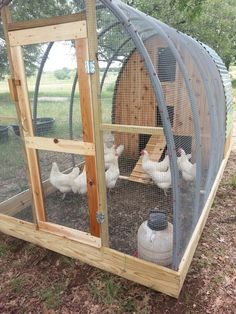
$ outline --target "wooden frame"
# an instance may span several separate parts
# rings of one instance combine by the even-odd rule
[[[106,131],[112,131],[125,133],[136,133],[154,135],[164,135],[164,131],[162,127],[152,127],[144,126],[128,125],[112,124],[108,124],[102,123],[100,127],[101,130]]]
[[[11,116],[0,116],[0,122],[18,122],[18,121],[17,117]]]
[[[22,221],[15,218],[5,216],[0,214],[0,231],[10,235],[46,248],[67,256],[78,259],[91,265],[134,281],[177,298],[179,291],[180,275],[174,271],[142,260],[105,247],[98,248],[72,239],[65,236],[49,232],[41,229],[37,230],[34,224]]]
[[[85,21],[86,17],[85,11],[73,14],[69,15],[57,16],[49,18],[43,18],[34,20],[20,21],[12,23],[13,22],[9,21],[8,26],[8,31],[14,31],[19,30],[30,29],[47,26],[62,24],[68,23],[81,21]]]
[[[133,125],[107,124],[101,123],[101,115],[99,103],[99,78],[98,65],[96,61],[97,45],[95,18],[95,1],[85,0],[87,11],[83,14],[24,22],[12,23],[7,11],[3,9],[3,21],[5,26],[6,40],[8,45],[10,64],[12,71],[12,78],[9,82],[12,98],[16,103],[17,112],[21,133],[24,139],[25,150],[29,168],[30,185],[33,189],[21,193],[0,204],[0,231],[7,234],[74,258],[136,282],[174,297],[178,297],[206,221],[231,150],[232,142],[231,135],[226,139],[225,152],[225,158],[222,162],[215,181],[198,222],[177,271],[148,262],[108,248],[108,219],[106,199],[106,192],[102,135],[102,131],[110,131],[156,135],[164,135],[163,128],[144,127]],[[21,48],[19,45],[56,40],[75,39],[80,83],[81,108],[84,130],[84,142],[59,139],[34,137],[33,130]],[[49,195],[54,189],[48,181],[41,183],[38,162],[37,149],[80,154],[86,155],[85,161],[87,168],[87,173],[91,234],[79,231],[45,221],[43,195]],[[13,215],[27,208],[33,202],[36,214],[36,223],[30,223],[6,215]],[[84,66],[84,61],[91,61],[95,63],[96,71],[94,75],[86,73]],[[105,220],[100,227],[96,220],[96,215],[98,211],[104,215]],[[80,28],[76,33],[71,29],[72,23]],[[13,117],[2,117],[7,121]],[[29,29],[33,36],[28,36]]]
[[[98,210],[101,215],[103,215],[104,219],[103,223],[100,226],[100,235],[102,242],[103,246],[109,246],[108,219],[107,203],[106,194],[105,170],[104,161],[104,153],[103,142],[102,138],[103,134],[100,129],[100,125],[102,120],[101,108],[100,85],[99,81],[100,79],[99,73],[99,69],[97,57],[98,53],[97,33],[96,20],[96,1],[85,0],[86,10],[87,25],[88,43],[87,41],[88,49],[88,60],[94,61],[95,69],[95,73],[92,75],[90,75],[91,97],[92,105],[93,124],[94,132],[95,149],[96,161],[96,172],[99,174],[97,179],[98,187]]]
[[[28,136],[26,137],[25,138],[25,143],[27,148],[31,148],[50,151],[51,151],[68,153],[95,156],[95,151],[94,144],[92,143],[80,141],[53,138],[33,137]]]
[[[81,38],[85,38],[87,33],[86,32],[86,21],[75,21],[71,22],[62,24],[51,25],[32,28],[12,31],[9,31],[9,42],[11,47],[42,43],[53,41],[71,40]]]
[[[9,7],[4,7],[1,11],[1,17],[2,19],[6,43],[11,72],[11,80],[9,80],[9,84],[11,95],[15,103],[17,115],[19,123],[20,134],[24,136],[33,136],[33,127],[31,117],[31,109],[28,95],[25,71],[21,47],[20,46],[10,47],[8,24],[12,22]],[[34,212],[33,210],[34,219],[38,221],[45,221],[45,214],[43,198],[43,193],[38,162],[38,157],[36,149],[30,149],[23,145],[24,155],[27,162],[27,175],[31,189]]]
[[[75,41],[76,56],[77,60],[78,70],[78,76],[80,95],[80,104],[82,120],[83,128],[83,140],[89,142],[94,142],[93,122],[92,109],[91,87],[90,76],[86,72],[85,67],[85,63],[88,59],[88,50],[87,39],[81,39]],[[86,168],[87,184],[88,204],[89,208],[90,230],[92,235],[96,236],[100,236],[100,226],[96,219],[96,214],[98,210],[99,204],[99,197],[98,192],[97,185],[96,162],[94,154],[93,156],[87,156],[85,159]]]

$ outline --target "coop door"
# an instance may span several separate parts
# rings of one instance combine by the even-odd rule
[[[21,27],[14,27],[12,23],[12,28],[8,30],[10,52],[12,61],[14,79],[10,80],[11,93],[17,105],[19,121],[25,144],[25,148],[29,171],[29,179],[32,192],[37,224],[42,229],[78,239],[97,246],[100,242],[94,237],[99,237],[100,232],[96,217],[96,213],[98,209],[98,201],[97,178],[95,164],[95,147],[94,149],[92,106],[88,57],[88,49],[86,21],[72,21],[72,15],[69,20],[64,19],[50,19],[40,26],[27,23]],[[56,104],[51,104],[45,112],[52,115],[52,125],[48,125],[45,130],[40,127],[46,122],[42,119],[32,121],[32,115],[25,71],[27,64],[24,60],[23,47],[38,44],[64,40],[71,41],[75,47],[80,96],[79,113],[81,120],[80,134],[77,134],[76,141],[71,140],[62,135],[64,127],[62,120],[70,111],[65,112],[61,103],[61,99],[56,100]],[[49,182],[49,176],[52,166],[52,162],[56,162],[61,170],[71,171],[68,159],[72,157],[80,167],[81,172],[86,168],[87,180],[87,192],[85,197],[75,201],[70,195],[63,199],[63,193],[71,194],[63,187],[64,182],[58,180],[57,184],[60,191],[50,202],[48,195],[55,192],[55,188]],[[44,171],[47,167],[46,177]],[[42,183],[42,177],[46,181]],[[27,25],[32,25],[29,29]],[[73,117],[73,111],[70,116]],[[73,207],[72,211],[68,210]]]

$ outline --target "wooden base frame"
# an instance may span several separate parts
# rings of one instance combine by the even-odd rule
[[[136,258],[106,247],[100,246],[100,239],[79,231],[78,234],[75,230],[54,225],[52,230],[50,224],[46,223],[40,226],[1,214],[0,215],[0,231],[4,233],[35,244],[67,256],[78,259],[91,265],[128,279],[176,298],[178,298],[180,292],[186,276],[196,248],[205,224],[225,167],[226,166],[232,144],[231,144],[218,172],[216,179],[204,208],[183,257],[178,271],[150,263],[140,259]],[[14,206],[21,202],[22,194],[20,194],[18,203],[16,197],[14,201]],[[13,209],[11,208],[9,208],[9,214]]]

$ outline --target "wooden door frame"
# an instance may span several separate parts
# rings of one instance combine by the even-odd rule
[[[97,178],[100,177],[100,184],[105,184],[105,175],[97,175],[98,168],[101,170],[100,162],[96,162],[97,156],[100,161],[104,158],[102,149],[97,153],[97,149],[96,138],[101,143],[100,134],[95,136],[99,123],[99,118],[95,116],[97,104],[97,91],[91,90],[95,87],[94,82],[99,86],[97,79],[100,77],[98,73],[92,77],[92,73],[88,73],[84,70],[85,64],[79,58],[78,50],[83,51],[84,57],[90,58],[91,54],[89,46],[88,32],[87,19],[81,19],[81,16],[85,17],[84,13],[80,14],[76,14],[76,18],[72,15],[61,17],[55,17],[41,20],[12,23],[9,8],[4,7],[2,13],[11,67],[10,91],[17,108],[18,113],[18,119],[21,126],[27,163],[29,168],[29,185],[32,190],[32,197],[36,219],[36,223],[39,228],[51,228],[53,233],[57,229],[63,234],[65,228],[56,227],[46,221],[43,192],[37,152],[38,149],[80,154],[85,155],[86,164],[88,195],[90,218],[90,230],[91,236],[100,237],[101,234],[105,234],[104,241],[104,245],[108,245],[108,227],[107,222],[101,229],[97,219],[97,213],[106,211],[104,203],[106,207],[106,188],[98,188]],[[38,137],[34,136],[31,111],[30,105],[22,51],[22,45],[26,45],[58,40],[75,40],[76,46],[78,72],[80,70],[79,83],[82,84],[87,93],[80,89],[80,93],[83,94],[81,101],[81,111],[83,114],[83,125],[84,141],[78,141],[59,139]],[[88,8],[86,15],[91,16]],[[103,191],[102,197],[98,190]],[[95,37],[96,35],[96,26],[95,28]]]

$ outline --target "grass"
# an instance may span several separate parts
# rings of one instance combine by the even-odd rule
[[[59,307],[62,302],[62,298],[61,295],[64,290],[64,286],[61,284],[56,284],[55,286],[46,288],[41,290],[39,294],[40,294],[40,298],[44,303],[49,310],[55,310]]]
[[[5,256],[8,252],[8,248],[7,245],[2,243],[1,245],[0,243],[0,258]]]
[[[235,188],[236,188],[236,174],[232,176],[230,181],[230,185]]]
[[[15,278],[9,283],[11,284],[9,284],[11,289],[14,293],[19,294],[22,292],[22,289],[24,285],[24,281],[23,278],[19,277]]]
[[[106,305],[111,304],[118,299],[119,295],[121,291],[121,286],[117,281],[116,283],[115,279],[109,276],[105,275],[100,278],[96,278],[96,279],[91,281],[90,286],[90,292],[93,298],[97,300],[98,300]]]

